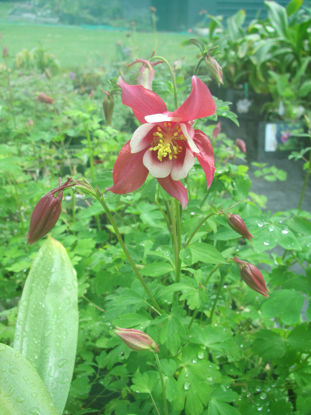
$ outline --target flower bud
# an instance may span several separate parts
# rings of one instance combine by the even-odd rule
[[[237,146],[240,150],[242,152],[245,154],[246,152],[246,144],[244,140],[237,138],[235,142]]]
[[[112,93],[104,91],[105,95],[103,102],[103,106],[105,118],[107,125],[111,125],[112,121],[113,110],[114,106],[114,99]]]
[[[117,328],[114,332],[120,337],[129,348],[136,351],[149,350],[155,352],[159,352],[159,348],[152,338],[142,331],[133,329]]]
[[[212,135],[213,139],[217,138],[218,135],[221,131],[221,124],[222,123],[218,122],[213,130]]]
[[[223,84],[223,74],[222,69],[217,60],[210,55],[206,55],[204,59],[208,69],[213,77],[215,78],[218,84],[218,85]]]
[[[54,99],[50,97],[43,93],[41,93],[37,96],[37,100],[41,102],[47,103],[48,104],[52,104],[54,103]]]
[[[41,198],[34,208],[31,219],[30,224],[28,235],[28,244],[33,244],[44,236],[53,228],[57,221],[60,215],[61,211],[61,204],[63,196],[63,190],[76,184],[71,184],[71,179],[68,179],[64,185],[59,185],[59,187],[52,190]],[[54,196],[57,192],[58,194],[56,197]]]
[[[4,58],[8,56],[8,49],[4,46],[2,50],[3,55],[3,59]]]
[[[155,73],[155,71],[153,67],[163,62],[163,61],[160,60],[155,62],[152,62],[148,60],[142,59],[135,59],[137,60],[133,62],[128,65],[129,67],[137,63],[141,63],[141,67],[140,67],[138,79],[138,84],[143,86],[143,87],[147,89],[152,90],[152,84]],[[153,52],[152,57],[154,54]]]
[[[248,239],[249,240],[251,240],[253,237],[248,230],[243,220],[239,215],[235,214],[228,214],[227,217],[228,223],[231,227],[234,230],[242,236]]]
[[[266,297],[269,297],[268,292],[269,292],[266,286],[265,281],[262,274],[258,268],[252,264],[245,261],[241,260],[237,257],[231,259],[238,264],[240,269],[240,273],[242,278],[247,285],[254,290]]]

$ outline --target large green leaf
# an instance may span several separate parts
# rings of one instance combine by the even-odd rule
[[[42,246],[32,266],[25,285],[19,307],[14,342],[14,348],[27,358],[38,372],[47,388],[57,409],[62,413],[68,396],[74,366],[77,342],[78,328],[77,287],[76,275],[65,249],[60,243],[50,237]]]
[[[286,9],[277,3],[273,1],[265,1],[265,4],[268,10],[268,18],[271,25],[275,30],[278,35],[284,39],[289,40],[288,21]]]
[[[47,390],[36,370],[33,367],[21,354],[12,348],[4,344],[0,344],[0,414],[5,415],[60,415],[55,407]]]
[[[301,6],[302,6],[303,0],[292,0],[286,5],[286,9],[288,16],[289,16],[293,14],[298,11]]]
[[[205,243],[194,243],[189,246],[191,252],[192,258],[192,263],[195,263],[200,261],[207,264],[221,264],[226,263],[225,259],[217,249],[212,245]]]

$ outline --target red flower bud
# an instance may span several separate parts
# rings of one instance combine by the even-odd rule
[[[137,351],[148,350],[152,351],[159,352],[159,348],[152,338],[142,331],[133,329],[117,328],[114,332],[119,336],[130,349]]]
[[[245,154],[246,152],[246,144],[244,140],[237,138],[235,142],[237,146],[240,150],[242,152]]]
[[[4,46],[2,50],[3,54],[3,58],[7,57],[8,55],[8,49]]]
[[[218,135],[221,131],[221,124],[222,123],[218,122],[213,130],[213,131],[212,135],[213,139],[217,138]]]
[[[36,99],[39,101],[49,104],[53,104],[54,103],[54,99],[50,97],[43,93],[40,93],[37,97]]]
[[[251,235],[246,226],[243,220],[239,215],[235,214],[231,214],[227,216],[228,222],[232,229],[234,230],[242,236],[250,240],[253,238],[253,235]]]
[[[44,236],[53,228],[57,221],[60,215],[61,211],[61,205],[63,194],[62,190],[63,190],[76,184],[70,184],[72,179],[68,179],[64,185],[59,185],[59,187],[52,190],[41,198],[34,208],[31,219],[30,224],[28,235],[28,244],[33,244]],[[58,194],[56,197],[54,196],[57,192]]]
[[[269,297],[268,293],[269,291],[266,286],[265,281],[262,274],[258,268],[252,264],[245,261],[241,260],[237,257],[231,259],[238,264],[240,269],[240,273],[242,278],[249,287],[266,297]]]

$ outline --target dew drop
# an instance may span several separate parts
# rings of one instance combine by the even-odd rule
[[[199,352],[198,355],[198,359],[203,359],[204,357],[204,352]]]
[[[184,387],[184,389],[188,391],[190,389],[191,385],[189,382],[185,382]]]
[[[261,223],[256,224],[258,225],[258,227],[262,228],[263,226],[263,224]]]
[[[264,245],[267,246],[271,245],[270,244],[270,242],[266,241],[264,241]]]
[[[286,235],[287,233],[288,235],[288,230],[284,229],[283,231],[282,229],[282,234]]]
[[[194,359],[192,361],[193,364],[196,364],[198,362],[196,361],[198,360]]]

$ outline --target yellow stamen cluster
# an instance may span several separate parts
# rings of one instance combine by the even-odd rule
[[[157,151],[157,158],[161,161],[167,157],[171,160],[173,159],[177,159],[178,154],[182,151],[182,146],[178,145],[177,140],[186,140],[179,126],[173,125],[172,127],[172,123],[164,122],[162,127],[158,126],[156,131],[153,134],[153,138],[154,146],[149,148],[152,151]]]

